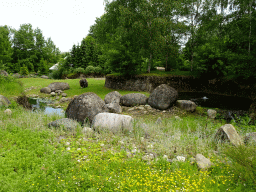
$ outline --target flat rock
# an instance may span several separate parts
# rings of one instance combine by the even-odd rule
[[[47,86],[51,89],[51,92],[55,92],[57,90],[66,90],[70,89],[70,87],[68,83],[60,82],[53,82],[55,83],[51,83],[51,84]]]
[[[42,93],[50,94],[51,93],[51,89],[48,87],[43,87],[45,88],[41,88],[40,91]]]

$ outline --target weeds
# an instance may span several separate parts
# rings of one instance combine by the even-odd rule
[[[209,119],[203,115],[185,113],[180,113],[181,120],[176,120],[171,116],[162,117],[162,124],[156,125],[155,121],[159,116],[147,115],[135,119],[133,132],[113,134],[109,132],[84,134],[81,126],[71,133],[61,128],[57,129],[49,129],[47,124],[60,118],[58,115],[49,116],[42,113],[30,113],[14,103],[10,107],[14,113],[10,116],[4,114],[5,107],[0,108],[0,191],[111,191],[213,191],[255,191],[256,162],[255,157],[255,147],[248,145],[236,148],[226,144],[221,145],[212,141],[217,129],[225,122]],[[213,162],[214,166],[206,171],[200,171],[190,158],[194,157],[199,152]],[[244,136],[246,132],[255,130],[255,127],[248,125],[249,119],[245,117],[240,119],[239,123],[247,128],[243,129],[235,125],[240,135]],[[77,83],[70,83],[70,95],[79,95]],[[164,156],[171,160],[179,155],[186,157],[185,162],[176,161],[170,164]],[[154,159],[145,161],[142,157],[150,153],[154,154]],[[35,83],[39,86],[43,87],[51,81],[47,80],[40,83],[35,79]],[[26,88],[30,80],[22,79]],[[103,88],[96,83],[95,87],[96,91]],[[4,92],[3,95],[10,96],[9,92]],[[147,128],[143,127],[141,123],[146,123]],[[145,136],[147,131],[148,137]]]

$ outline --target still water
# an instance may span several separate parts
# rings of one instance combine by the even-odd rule
[[[39,111],[43,111],[44,113],[45,114],[50,115],[57,114],[64,117],[65,115],[65,111],[61,108],[54,108],[50,106],[46,105],[49,104],[55,103],[53,101],[40,98],[29,98],[29,102],[32,106],[32,112],[34,113]]]

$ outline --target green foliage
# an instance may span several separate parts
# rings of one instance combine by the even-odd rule
[[[94,70],[94,72],[98,74],[102,73],[102,68],[100,67],[95,67]]]
[[[27,66],[23,65],[24,66],[20,68],[20,72],[18,72],[22,75],[28,75],[29,73]]]
[[[256,159],[254,154],[256,154],[256,148],[253,146],[241,146],[243,145],[236,147],[231,146],[227,146],[224,152],[232,161],[232,162],[231,166],[234,171],[234,178],[237,183],[241,182],[250,187],[255,189],[256,183],[255,179],[256,177],[256,166],[255,168],[256,163]]]
[[[46,62],[43,58],[40,60],[39,67],[38,66],[39,73],[40,75],[45,74],[46,74],[50,71],[49,70],[47,63],[47,60]]]
[[[76,73],[85,73],[85,69],[81,67],[77,68],[73,71]]]
[[[23,59],[18,61],[19,65],[18,63],[18,66],[26,66],[29,72],[32,71],[30,72],[34,71],[34,67],[29,58],[25,59]]]
[[[88,73],[94,73],[95,72],[95,68],[92,66],[87,66],[85,70],[87,74]]]

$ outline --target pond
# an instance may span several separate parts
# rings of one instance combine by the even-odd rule
[[[57,114],[64,117],[65,115],[65,111],[61,108],[55,108],[47,105],[52,104],[55,102],[53,101],[42,98],[28,98],[29,102],[32,106],[32,112],[35,113],[39,111],[43,111],[44,113],[45,114],[50,115]]]
[[[225,96],[214,94],[209,94],[201,92],[179,92],[178,95],[178,100],[190,100],[196,103],[198,106],[212,108],[217,108],[225,110],[245,110],[245,111],[249,110],[249,108],[252,102],[252,100],[246,98],[231,96]]]

